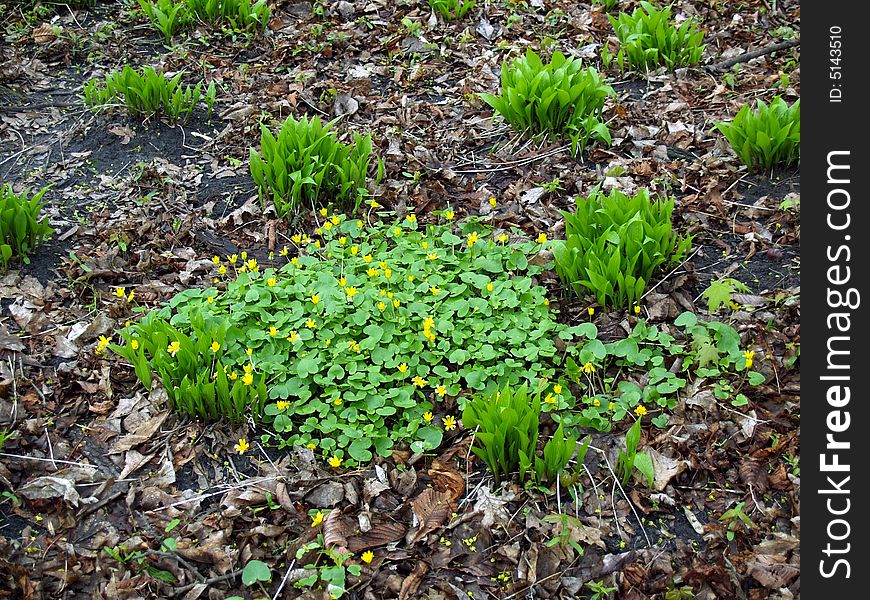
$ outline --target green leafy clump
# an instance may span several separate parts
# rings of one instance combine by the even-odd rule
[[[16,194],[10,184],[6,183],[0,189],[0,271],[7,271],[13,256],[20,257],[25,264],[29,263],[28,255],[38,247],[53,231],[45,217],[39,218],[44,205],[42,198],[48,187],[44,188],[29,198],[29,192]]]
[[[707,301],[707,306],[708,312],[712,314],[724,306],[735,309],[740,307],[733,300],[732,295],[739,292],[745,293],[750,291],[748,287],[740,281],[733,278],[723,278],[712,282],[702,293],[700,297]]]
[[[742,162],[754,171],[769,169],[775,166],[787,166],[800,159],[800,98],[790,106],[778,95],[769,105],[758,99],[755,110],[748,105],[744,105],[731,122],[719,122],[715,126],[726,138]]]
[[[265,29],[272,11],[265,0],[205,0],[138,0],[139,5],[154,27],[160,31],[169,42],[175,33],[192,25],[199,21],[215,24],[227,23],[233,31],[244,31],[254,29]]]
[[[109,345],[110,349],[131,363],[139,380],[147,390],[151,390],[153,375],[157,375],[166,391],[173,409],[188,416],[215,419],[225,418],[234,423],[243,422],[250,414],[255,420],[261,416],[267,397],[264,374],[254,375],[251,364],[239,366],[240,373],[226,369],[227,348],[244,336],[244,332],[234,328],[228,319],[210,315],[191,314],[180,323],[172,324],[157,312],[151,312],[121,332],[123,345]]]
[[[509,386],[475,395],[463,410],[462,418],[465,428],[476,429],[472,451],[483,460],[495,478],[496,486],[505,477],[518,470],[521,483],[532,483],[545,484],[552,483],[565,468],[577,449],[577,439],[574,435],[565,433],[562,423],[544,447],[542,456],[536,456],[539,433],[539,423],[541,408],[541,391],[530,395],[527,384],[519,386]],[[577,461],[581,462],[588,446],[588,440],[581,450],[582,455]]]
[[[555,52],[550,62],[545,65],[535,52],[528,48],[525,55],[501,67],[501,93],[497,96],[486,93],[479,94],[480,98],[500,114],[516,129],[522,131],[528,130],[536,134],[546,133],[552,137],[563,136],[571,141],[573,153],[583,149],[592,138],[610,145],[611,141],[609,130],[601,119],[605,102],[608,96],[614,95],[614,91],[593,67],[583,68],[580,60],[566,57],[560,52]]]
[[[103,82],[97,79],[92,79],[85,84],[83,91],[85,102],[93,108],[102,109],[122,103],[131,116],[147,118],[160,114],[165,115],[172,122],[188,117],[199,102],[203,99],[210,116],[216,93],[214,82],[210,83],[205,93],[201,92],[202,85],[201,81],[192,87],[182,85],[181,80],[183,73],[179,73],[170,79],[147,65],[140,73],[128,65],[122,70],[108,73]]]
[[[366,181],[372,153],[372,136],[355,134],[353,144],[343,144],[331,129],[336,120],[323,125],[318,117],[295,119],[291,115],[283,124],[276,138],[265,125],[261,125],[261,154],[250,148],[250,171],[262,195],[270,191],[278,214],[283,217],[298,209],[300,203],[305,202],[313,207],[333,202],[343,207],[357,209],[367,194]],[[379,159],[377,181],[381,177],[383,166]]]
[[[529,263],[529,256],[541,248],[533,242],[507,246],[507,234],[493,240],[493,232],[475,219],[454,224],[450,211],[441,223],[421,227],[411,215],[395,223],[370,225],[338,215],[325,216],[316,241],[297,233],[292,238],[300,253],[282,268],[261,270],[255,260],[233,256],[216,266],[218,277],[228,277],[218,288],[185,290],[176,296],[151,319],[171,325],[162,339],[137,324],[122,333],[127,359],[146,360],[168,389],[203,368],[202,381],[222,382],[225,366],[227,381],[238,381],[248,374],[250,396],[243,398],[251,411],[259,410],[260,394],[250,389],[264,383],[268,398],[262,416],[282,445],[311,444],[339,464],[370,461],[373,451],[388,456],[394,443],[408,444],[414,453],[439,446],[444,431],[433,414],[440,399],[515,383],[522,378],[553,378],[558,353],[552,335],[567,328],[555,322],[542,288],[531,279],[544,268]],[[189,339],[193,366],[175,370],[159,365],[172,359],[168,347],[177,340],[184,349],[187,345]],[[189,402],[178,393],[171,395],[177,408]],[[135,357],[130,351],[135,337],[138,341]],[[231,395],[231,409],[237,412],[236,398]],[[217,340],[219,349],[212,354],[211,344]]]
[[[458,19],[462,19],[468,12],[474,8],[476,4],[476,0],[429,0],[430,8],[436,13],[446,20]]]
[[[553,246],[556,270],[561,280],[580,296],[584,288],[594,294],[600,305],[628,307],[639,301],[652,275],[659,266],[681,260],[691,248],[691,236],[682,238],[673,230],[671,219],[674,203],[673,198],[652,201],[648,189],[642,189],[632,198],[614,189],[608,197],[595,188],[588,198],[578,197],[574,214],[562,211],[566,221],[566,239],[556,241]]]
[[[654,469],[651,458],[647,453],[641,452],[637,452],[637,448],[640,438],[641,421],[638,419],[625,435],[626,446],[625,450],[620,449],[617,460],[617,466],[616,471],[623,485],[627,484],[635,470],[642,474],[650,487],[652,486],[654,479]]]
[[[705,46],[701,43],[704,35],[702,31],[698,31],[696,23],[692,20],[687,20],[677,28],[671,21],[671,6],[659,9],[649,2],[642,1],[639,7],[630,14],[622,12],[616,17],[607,15],[620,42],[620,50],[633,68],[644,70],[653,69],[663,65],[670,71],[682,66],[689,66],[699,63]]]

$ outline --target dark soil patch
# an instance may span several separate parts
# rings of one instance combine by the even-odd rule
[[[766,249],[759,249],[750,257],[746,258],[749,250],[748,243],[739,235],[723,234],[718,236],[710,236],[696,237],[694,246],[702,248],[691,260],[698,283],[691,288],[694,295],[700,294],[713,281],[722,277],[727,270],[727,276],[738,280],[747,285],[753,293],[758,294],[766,291],[796,287],[800,284],[800,251],[797,245],[773,245]]]
[[[663,83],[655,81],[648,81],[644,79],[630,79],[623,81],[615,82],[611,84],[618,97],[621,101],[635,101],[643,99],[645,95],[663,86]]]

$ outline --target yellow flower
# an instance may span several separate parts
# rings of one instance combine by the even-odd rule
[[[443,213],[444,216],[446,220],[450,221],[454,219],[455,214],[453,210],[449,209]]]
[[[286,338],[288,342],[293,342],[299,339],[298,333],[295,331],[291,331],[288,337]]]
[[[489,292],[493,292],[494,288],[494,286],[491,282],[486,285],[486,290]]]
[[[324,518],[324,514],[323,512],[318,510],[316,514],[312,518],[312,522],[311,527],[316,527],[321,524]]]
[[[342,459],[336,456],[332,456],[329,460],[328,462],[331,467],[335,468],[339,467],[342,463]]]
[[[273,337],[277,336],[278,332],[276,327],[274,326],[270,326],[269,329],[269,334],[272,338]]]
[[[250,386],[253,382],[253,374],[251,373],[246,373],[242,376],[242,380],[244,384]]]
[[[330,338],[329,338],[325,340],[325,345],[328,346],[331,344],[332,339]]]
[[[641,311],[641,307],[639,305],[635,305],[633,310],[634,310],[635,315],[639,315]]]
[[[382,208],[382,205],[375,200],[373,199],[369,201],[369,205],[374,209],[377,209]]]
[[[277,408],[279,411],[283,411],[288,409],[290,407],[291,403],[288,401],[277,401]]]
[[[253,349],[251,348],[246,348],[246,352],[247,356],[252,356],[253,352]]]
[[[393,301],[393,305],[395,308],[399,308],[401,303],[399,299],[394,299]]]
[[[234,447],[236,451],[240,454],[244,454],[250,447],[248,441],[242,437]]]
[[[228,376],[228,379],[231,381],[235,381],[238,377],[238,373],[231,371]]]
[[[426,385],[427,381],[419,376],[415,376],[412,380],[413,384],[418,387],[422,388]]]
[[[392,270],[389,268],[385,268],[384,271],[384,276],[386,279],[390,279],[392,275]]]
[[[318,304],[320,301],[320,296],[316,294],[312,294],[311,299],[312,304]]]
[[[426,241],[422,241],[421,243],[421,247],[424,249],[428,249],[428,242]]]
[[[349,349],[350,349],[356,352],[360,352],[361,350],[360,344],[356,341],[352,340],[348,342]]]
[[[497,201],[495,197],[490,197],[489,199],[489,203],[492,208],[495,208],[497,204]]]
[[[213,304],[215,300],[214,296],[208,296],[207,299],[207,303],[212,304]]]
[[[388,268],[388,264],[384,261],[380,261],[379,263],[379,267],[382,269],[386,269]]]
[[[600,407],[600,401],[598,398],[594,398],[596,399],[593,399],[593,406],[598,407]]]
[[[423,418],[426,423],[430,423],[432,421],[433,417],[433,416],[432,412],[425,412],[422,416]]]
[[[167,348],[167,352],[173,356],[173,358],[180,349],[180,343],[177,341],[172,341]]]
[[[343,402],[342,398],[339,397],[334,400],[333,399],[333,404],[337,406],[340,406]]]
[[[610,400],[608,407],[609,410],[612,412],[615,406],[615,402],[611,401]]]
[[[386,306],[384,302],[382,301],[380,301],[377,305],[378,309],[382,311],[385,310]]]
[[[321,244],[320,240],[315,240],[314,242],[314,246],[319,249],[320,247],[321,249]]]
[[[353,298],[357,293],[357,288],[353,286],[346,288],[346,293],[349,298]]]
[[[332,229],[333,225],[332,223],[327,221],[327,222],[324,223],[323,228],[325,231],[329,231]]]
[[[589,374],[594,373],[596,369],[595,370],[595,366],[590,362],[588,362],[583,365],[582,369],[584,373]]]
[[[371,267],[369,268],[368,268],[366,272],[369,277],[372,278],[376,277],[379,273],[380,271],[377,269]]]
[[[424,330],[432,329],[430,328],[434,327],[434,318],[430,316],[429,316],[425,318],[423,322],[423,326]]]
[[[416,215],[413,213],[409,213],[411,214],[406,215],[406,218],[409,222],[414,223],[416,222]]]
[[[474,244],[478,241],[479,237],[477,233],[478,232],[472,232],[468,237],[467,243],[469,248],[473,247]]]
[[[744,351],[744,355],[746,363],[745,365],[745,369],[749,370],[752,366],[755,353],[754,351]]]
[[[302,239],[302,235],[298,233],[292,236],[291,237],[291,241],[292,241],[297,244],[301,243]]]
[[[542,233],[540,233],[537,238],[537,242],[540,244],[544,244],[547,240],[547,238],[546,234]]]
[[[280,252],[279,251],[280,256],[286,256],[289,254],[289,250],[287,246],[285,245]]]
[[[119,298],[123,298],[126,296],[126,292],[125,288],[121,287],[116,287],[114,291],[114,295]]]
[[[309,443],[305,446],[309,449],[314,449],[317,447],[315,443]]]
[[[345,236],[340,236],[338,240],[340,244],[341,245],[345,245],[347,242],[347,237]]]
[[[246,265],[248,269],[252,272],[258,272],[259,268],[256,259],[252,258],[251,259],[247,261]]]
[[[503,233],[497,236],[497,241],[500,243],[504,244],[508,241],[509,237],[507,233]]]
[[[647,409],[641,404],[640,404],[635,408],[634,412],[639,416],[642,416],[647,414]]]
[[[340,223],[340,219],[337,215],[333,215],[330,219],[331,224],[333,225],[337,225]]]
[[[353,256],[357,255],[359,251],[359,246],[353,245],[355,246],[351,246],[350,251]]]
[[[310,318],[306,320],[305,324],[308,328],[312,329],[316,328],[316,323],[312,318],[311,320]]]
[[[561,394],[563,388],[562,387],[560,384],[555,384],[553,390],[556,395]]]
[[[436,286],[434,286],[430,288],[430,293],[431,291],[432,295],[436,296],[442,291]]]
[[[226,266],[224,265],[220,265],[220,266],[218,269],[218,273],[221,275],[225,275],[227,271]]]
[[[369,262],[370,264],[373,259],[373,258],[371,254],[366,254],[368,255],[364,255],[363,258],[364,262],[368,264]]]
[[[456,425],[456,421],[454,415],[447,415],[442,419],[445,431],[449,431],[455,429]]]
[[[328,213],[328,212],[327,208],[324,207],[319,210],[320,215],[324,217],[326,217]]]
[[[345,287],[347,282],[345,277],[341,277],[339,280],[339,284],[343,287]]]
[[[241,254],[241,258],[243,261],[247,260],[248,253],[246,251],[242,251]]]
[[[556,399],[552,393],[548,393],[544,400],[545,403],[550,404],[554,404],[556,403]]]
[[[594,315],[595,310],[594,307],[589,307],[587,310],[588,314],[590,317]]]
[[[237,254],[233,254],[227,257],[229,262],[234,265],[237,262],[238,258]]]
[[[430,260],[437,260],[438,258],[438,254],[436,253],[427,253],[427,259]],[[410,280],[412,281],[411,277],[413,277],[414,276],[410,276],[409,279]]]
[[[219,265],[220,263],[221,262],[219,257],[217,256],[213,256],[212,259],[213,264],[215,265]]]
[[[243,371],[246,373],[251,373],[253,369],[253,367],[249,364],[243,366]]]
[[[299,264],[298,257],[293,257],[290,262],[293,266],[298,268]]]
[[[111,341],[103,335],[101,335],[98,340],[97,345],[95,349],[96,354],[102,354],[108,346]]]
[[[269,287],[273,287],[276,285],[277,281],[277,279],[273,277],[267,279],[267,284]]]
[[[438,396],[443,397],[446,393],[446,388],[443,384],[436,387],[435,391]]]
[[[399,372],[403,374],[406,373],[408,369],[408,365],[405,363],[401,363],[398,367]]]
[[[374,553],[370,550],[368,550],[361,555],[361,560],[366,563],[369,564],[371,563],[374,557]]]
[[[550,303],[549,299],[545,297],[543,300],[543,304],[546,306],[549,306],[550,304]]]
[[[386,296],[388,297],[386,298],[392,299],[393,297],[393,293],[391,292],[387,292]]]
[[[126,300],[128,301],[126,302],[132,302],[134,298],[135,292],[136,291],[131,290],[127,296]]]

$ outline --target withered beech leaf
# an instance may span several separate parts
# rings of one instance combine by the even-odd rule
[[[393,522],[385,522],[373,525],[371,529],[361,535],[352,537],[347,540],[347,546],[350,551],[356,553],[362,550],[383,546],[400,539],[405,535],[407,528],[404,524]]]
[[[416,498],[410,502],[415,515],[419,523],[418,530],[409,541],[409,545],[413,545],[427,535],[443,525],[454,511],[454,504],[455,498],[451,492],[440,491],[430,488],[425,490]]]

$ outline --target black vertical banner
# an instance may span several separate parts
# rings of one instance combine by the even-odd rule
[[[868,32],[857,9],[863,5],[817,1],[801,3],[801,80],[802,125],[801,164],[802,213],[801,252],[802,269],[801,368],[801,590],[805,599],[865,597],[868,492],[866,484],[868,437],[866,386],[868,346],[864,305],[869,302],[866,267],[870,259],[870,239],[866,206],[868,181],[866,108],[868,102],[862,81],[867,77],[866,52]]]

